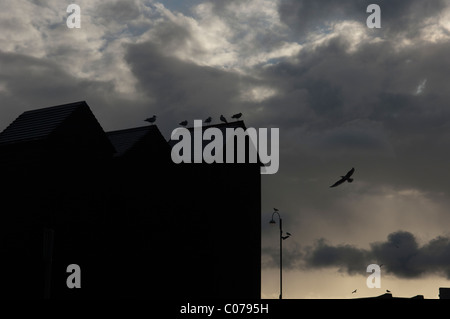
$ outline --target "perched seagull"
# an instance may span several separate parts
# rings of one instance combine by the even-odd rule
[[[231,117],[234,119],[238,119],[241,118],[242,114],[243,113],[237,113],[239,114],[235,114]]]
[[[144,120],[145,121],[151,123],[149,124],[153,124],[156,120],[156,115],[153,115],[153,116]]]
[[[350,178],[353,174],[355,170],[353,167],[345,176],[341,176],[341,179],[337,181],[337,182],[330,186],[330,188],[338,186],[346,181],[350,183],[354,181],[352,180],[354,179]]]
[[[222,114],[220,117],[220,120],[225,123],[228,123],[226,119]]]
[[[188,122],[187,120],[183,121],[178,124],[184,127],[187,126]]]
[[[203,122],[207,123],[211,123],[212,119],[213,118],[209,117]]]
[[[356,288],[353,292],[352,290],[352,294],[357,292],[357,290]]]

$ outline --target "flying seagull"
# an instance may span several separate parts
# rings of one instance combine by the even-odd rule
[[[153,116],[144,120],[145,121],[151,123],[149,124],[153,124],[156,120],[156,115],[153,115]]]
[[[238,119],[241,118],[242,114],[243,113],[237,113],[239,114],[235,114],[231,117],[234,119]]]
[[[341,176],[341,179],[337,181],[337,182],[330,186],[330,188],[338,186],[346,181],[350,183],[354,181],[352,180],[354,179],[350,178],[353,174],[355,170],[353,167],[345,176]]]
[[[203,122],[207,123],[211,123],[212,119],[213,118],[209,117]]]
[[[228,123],[226,119],[222,114],[220,117],[220,120],[225,123]]]
[[[187,120],[183,121],[178,124],[184,127],[187,126],[188,122]]]
[[[353,292],[352,290],[352,294],[357,292],[357,290],[356,288]]]

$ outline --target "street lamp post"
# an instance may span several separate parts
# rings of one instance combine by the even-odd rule
[[[282,223],[282,219],[278,211],[279,210],[275,210],[272,215],[272,217],[270,221],[271,224],[276,224],[276,223],[274,219],[274,215],[277,214],[279,219],[279,223],[280,237],[279,242],[280,240],[280,292],[279,299],[282,299],[282,241],[290,237],[291,233],[287,233],[287,236],[283,236]]]

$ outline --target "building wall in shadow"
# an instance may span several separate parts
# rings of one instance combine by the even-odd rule
[[[2,292],[2,298],[44,298],[48,250],[44,251],[44,231],[51,229],[54,235],[51,265],[50,298],[155,298],[159,299],[188,298],[260,298],[261,278],[261,181],[259,164],[173,164],[170,157],[170,146],[155,125],[105,133],[84,101],[23,113],[0,134],[0,162],[3,168],[1,192],[3,207],[0,246],[3,259],[0,269],[5,276]],[[69,274],[65,270],[69,264],[78,264],[81,269],[81,289],[69,289],[65,283]]]

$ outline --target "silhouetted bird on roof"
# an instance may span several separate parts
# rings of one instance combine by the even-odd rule
[[[238,119],[241,118],[242,114],[243,113],[237,113],[239,114],[235,114],[231,117],[234,119]]]
[[[228,123],[226,119],[222,114],[220,117],[220,120],[225,123]]]
[[[392,292],[390,290],[386,290],[387,294],[388,293]]]
[[[156,120],[156,115],[153,115],[153,116],[144,120],[145,121],[151,123],[149,124],[153,124]]]
[[[341,176],[341,179],[337,181],[337,182],[330,186],[331,187],[329,188],[338,186],[346,181],[350,183],[354,181],[352,180],[354,179],[350,178],[353,174],[355,170],[353,167],[345,176]]]
[[[213,118],[209,117],[203,122],[207,123],[211,123],[212,119]]]
[[[188,122],[187,120],[183,121],[178,124],[184,127],[187,126]]]

